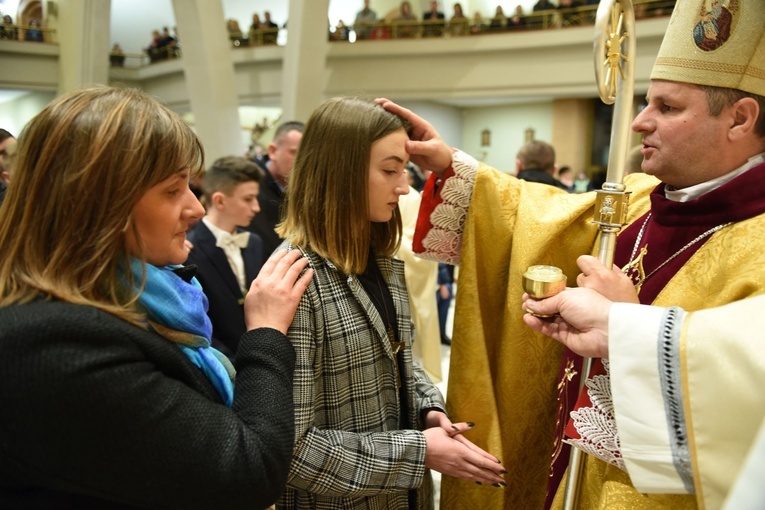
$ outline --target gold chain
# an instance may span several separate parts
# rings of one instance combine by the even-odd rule
[[[637,237],[630,257],[630,261],[621,269],[632,281],[635,286],[637,294],[639,294],[642,284],[675,258],[692,246],[710,235],[734,223],[730,222],[718,225],[704,232],[689,242],[673,254],[647,275],[643,275],[642,260],[647,253],[647,245],[641,248],[640,254],[636,257],[637,251],[652,214],[650,211],[642,225]]]

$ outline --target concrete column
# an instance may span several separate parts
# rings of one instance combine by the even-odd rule
[[[288,39],[284,54],[282,78],[282,96],[283,120],[294,120],[307,121],[312,111],[322,102],[327,79],[325,71],[328,48],[328,16],[329,0],[289,0]]]
[[[56,6],[57,19],[52,20],[51,25],[55,25],[57,39],[59,43],[59,94],[83,88],[91,85],[108,83],[109,53],[110,0],[60,0]],[[54,13],[50,13],[48,18],[55,18]]]
[[[231,49],[225,23],[222,2],[205,0],[173,0],[173,7],[182,48],[182,59],[190,103],[195,121],[195,130],[205,146],[206,161],[211,162],[222,156],[241,155],[244,151],[240,129],[234,67],[231,55]]]

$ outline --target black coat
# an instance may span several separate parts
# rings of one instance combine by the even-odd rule
[[[518,178],[530,182],[537,182],[557,187],[569,191],[565,186],[548,173],[538,169],[524,169],[518,173]]]
[[[208,315],[213,325],[213,346],[232,358],[236,352],[240,337],[246,332],[243,304],[244,296],[223,250],[216,246],[216,237],[201,220],[188,234],[188,239],[194,246],[189,255],[185,265],[193,264],[197,266],[197,277],[209,302]],[[257,276],[264,262],[263,242],[257,234],[251,234],[248,246],[241,250],[244,263],[246,289]]]
[[[276,234],[274,229],[281,219],[281,209],[284,198],[284,192],[280,189],[279,185],[266,169],[263,179],[261,179],[258,200],[260,207],[260,211],[255,217],[246,229],[259,235],[263,242],[264,253],[267,258],[277,249],[283,240]]]
[[[257,329],[243,336],[236,361],[237,375],[233,408],[226,408],[210,382],[176,345],[163,338],[93,307],[41,300],[0,309],[0,509],[114,509],[137,508],[166,509],[260,509],[275,501],[286,483],[294,436],[292,387],[295,353],[286,337],[273,329]]]

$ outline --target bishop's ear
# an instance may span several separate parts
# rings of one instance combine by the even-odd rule
[[[739,141],[748,136],[762,136],[756,132],[757,130],[757,124],[760,113],[760,105],[754,98],[748,97],[744,97],[735,102],[731,107],[732,122],[729,134],[731,141]]]

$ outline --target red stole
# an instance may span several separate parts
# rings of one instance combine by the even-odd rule
[[[651,304],[665,286],[711,235],[691,245],[659,269],[662,264],[698,236],[718,225],[745,220],[765,212],[765,164],[760,164],[714,190],[694,200],[686,202],[674,202],[664,196],[664,183],[656,187],[651,194],[651,211],[635,221],[620,233],[613,263],[623,268],[641,248],[647,245],[648,252],[643,259],[643,266],[646,276],[658,268],[655,273],[645,280],[639,293],[641,304]],[[561,363],[559,393],[559,422],[557,426],[555,450],[551,460],[551,469],[545,508],[549,508],[563,474],[568,465],[570,446],[561,442],[562,435],[572,438],[580,438],[569,417],[572,410],[592,405],[586,390],[578,393],[582,358],[566,348]],[[595,359],[589,377],[606,373],[600,359]],[[639,245],[635,251],[636,240],[644,223],[645,228]],[[572,367],[577,375],[571,376]],[[652,215],[646,223],[647,214]]]

